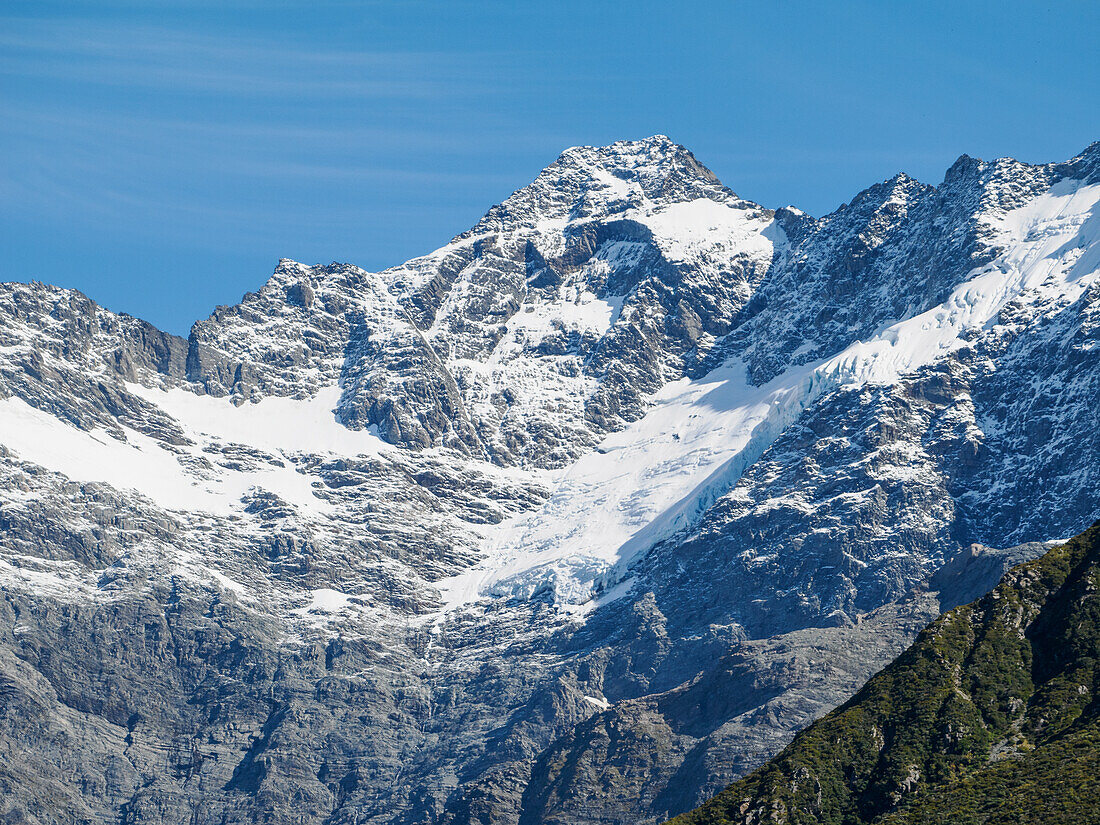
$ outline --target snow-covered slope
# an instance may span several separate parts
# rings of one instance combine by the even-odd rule
[[[478,567],[442,584],[450,604],[488,594],[529,598],[536,592],[553,592],[563,603],[589,603],[597,587],[614,586],[626,565],[639,553],[693,524],[808,407],[830,392],[870,384],[889,384],[954,353],[994,326],[1006,306],[1034,306],[1049,314],[1075,304],[1100,276],[1100,187],[1067,179],[1025,205],[988,220],[996,247],[1007,250],[990,262],[972,270],[942,303],[889,325],[820,362],[790,368],[760,387],[747,383],[743,366],[735,360],[699,378],[673,381],[647,399],[651,407],[641,419],[606,437],[596,450],[546,479],[553,493],[542,507],[501,524],[488,539],[487,557]]]
[[[0,681],[19,697],[0,742],[33,754],[36,780],[0,773],[12,799],[48,800],[77,816],[238,822],[250,808],[316,822],[650,822],[687,807],[773,752],[792,731],[893,655],[933,607],[924,591],[939,570],[957,571],[971,541],[999,547],[1076,533],[1099,515],[1100,446],[1091,415],[1100,392],[1100,147],[1061,165],[960,159],[936,188],[899,174],[819,220],[791,208],[773,211],[739,199],[685,149],[663,137],[572,149],[464,233],[431,254],[378,274],[345,264],[310,266],[283,260],[264,287],[196,324],[186,341],[102,309],[78,293],[30,283],[0,287],[0,633]],[[54,757],[60,735],[75,737],[76,769]],[[693,706],[700,685],[730,702]],[[74,769],[90,791],[65,790]],[[129,743],[107,761],[102,749],[115,740]],[[621,747],[607,749],[605,731],[621,731]]]

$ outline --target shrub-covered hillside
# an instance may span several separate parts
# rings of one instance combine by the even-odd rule
[[[869,681],[854,698],[801,733],[778,757],[698,808],[671,821],[670,825],[778,824],[783,825],[1001,825],[1029,823],[1086,825],[1100,820],[1100,522],[1080,536],[1009,572],[993,592],[934,621],[905,653]]]

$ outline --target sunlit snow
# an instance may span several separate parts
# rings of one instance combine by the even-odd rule
[[[596,450],[552,473],[505,472],[549,483],[553,493],[540,508],[484,529],[483,559],[473,567],[438,584],[447,610],[490,595],[527,598],[546,591],[574,614],[627,591],[629,562],[656,542],[694,524],[701,513],[732,486],[742,474],[809,405],[837,388],[892,382],[962,346],[968,331],[990,328],[1010,301],[1069,303],[1096,281],[1100,258],[1100,219],[1095,215],[1100,189],[1065,180],[1027,205],[991,222],[1008,252],[973,273],[940,306],[887,326],[871,337],[817,363],[795,367],[761,387],[748,384],[742,364],[730,362],[700,380],[675,380],[653,395],[648,415],[605,438]],[[268,490],[315,519],[332,514],[332,506],[314,494],[314,478],[294,468],[296,454],[371,455],[390,449],[375,434],[344,428],[334,415],[341,389],[330,385],[308,401],[275,397],[235,406],[227,399],[130,384],[127,389],[170,415],[194,444],[174,449],[131,429],[122,441],[105,431],[83,432],[17,398],[0,399],[0,441],[20,457],[80,481],[97,481],[140,492],[169,510],[239,513],[249,492]],[[721,246],[763,257],[770,255],[769,224],[727,204],[701,200],[638,213],[671,260]],[[557,392],[534,376],[524,384],[520,344],[562,327],[603,333],[614,321],[623,299],[602,299],[578,287],[577,292],[511,316],[500,348],[485,361],[452,362],[452,366],[488,374],[500,369],[522,393]],[[245,470],[204,462],[225,445],[242,445],[263,454]],[[338,591],[317,590],[302,614],[326,614],[347,609],[349,597]],[[62,587],[61,573],[26,572],[52,586]],[[603,255],[632,255],[627,243]]]
[[[817,364],[793,368],[762,387],[749,387],[739,366],[731,363],[699,381],[680,380],[667,385],[652,398],[653,406],[645,417],[605,439],[598,451],[585,456],[552,478],[553,495],[540,509],[503,523],[486,540],[486,558],[480,565],[441,584],[447,606],[457,606],[485,594],[527,597],[550,590],[561,602],[583,604],[602,586],[615,583],[623,566],[643,550],[687,526],[737,479],[805,408],[831,390],[871,383],[888,383],[962,346],[966,330],[986,328],[1012,300],[1073,302],[1096,279],[1100,258],[1100,220],[1095,214],[1100,188],[1065,180],[1023,208],[1008,213],[995,224],[1009,252],[975,272],[938,307],[888,326],[871,340],[856,343]]]
[[[15,397],[0,401],[0,429],[4,444],[22,458],[82,482],[105,482],[121,490],[134,489],[167,509],[225,515],[242,510],[241,498],[259,489],[273,493],[308,514],[329,514],[332,506],[314,494],[312,478],[296,470],[290,456],[302,452],[355,455],[376,453],[384,444],[366,431],[352,431],[338,423],[333,414],[339,388],[328,389],[308,401],[274,397],[236,407],[228,399],[201,396],[179,389],[165,391],[132,384],[128,388],[174,417],[195,444],[177,449],[196,458],[206,458],[203,446],[237,444],[267,452],[280,458],[281,467],[269,462],[251,472],[215,465],[210,469],[188,466],[160,442],[134,430],[125,430],[125,442],[104,431],[86,432],[69,425]]]

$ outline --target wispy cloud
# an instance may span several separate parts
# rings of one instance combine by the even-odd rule
[[[467,159],[485,148],[486,136],[505,129],[499,115],[489,111],[437,128],[456,107],[476,107],[478,100],[498,93],[502,75],[485,67],[520,59],[517,54],[338,47],[288,35],[245,33],[227,27],[205,30],[128,20],[107,23],[71,15],[55,18],[0,16],[0,90],[6,115],[0,122],[0,143],[18,163],[0,163],[0,213],[13,209],[100,225],[122,223],[162,228],[172,221],[252,232],[274,212],[282,222],[344,224],[363,219],[365,202],[379,204],[378,192],[390,216],[408,206],[393,194],[432,192],[435,200],[462,192],[494,191],[478,209],[526,181],[512,169],[476,170]],[[508,131],[509,151],[516,153],[552,139],[544,132]]]
[[[476,133],[458,123],[453,130],[426,129],[420,122],[385,123],[363,122],[355,116],[317,120],[310,117],[287,117],[278,113],[224,113],[220,119],[196,119],[187,117],[146,114],[141,111],[104,111],[98,106],[64,108],[24,101],[6,106],[0,125],[0,134],[19,135],[40,139],[62,131],[101,141],[155,141],[169,139],[178,145],[198,149],[212,145],[237,146],[256,140],[297,149],[324,148],[327,153],[346,151],[361,155],[366,148],[399,150],[403,152],[463,153],[484,136],[485,132],[502,127],[492,113],[486,113]],[[567,135],[556,136],[543,130],[521,131],[509,133],[509,141],[516,149],[531,150],[548,144],[565,148]]]
[[[481,54],[432,51],[386,51],[307,47],[288,37],[277,38],[203,33],[145,24],[95,24],[73,19],[48,20],[0,17],[0,76],[163,91],[170,94],[205,93],[250,96],[283,96],[340,98],[348,101],[373,98],[431,99],[459,94],[474,95],[493,89],[483,67],[497,57]]]

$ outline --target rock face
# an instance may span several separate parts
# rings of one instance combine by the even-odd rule
[[[1100,632],[1100,523],[1081,536],[1014,570],[986,597],[948,613],[925,629],[911,648],[868,682],[848,703],[802,732],[777,758],[698,809],[673,820],[674,825],[708,825],[712,823],[887,823],[980,822],[995,825],[1022,822],[1065,823],[1095,821],[1100,804],[1100,727],[1094,699],[1098,675],[1096,653]]]
[[[474,823],[655,823],[692,807],[778,752],[798,729],[834,707],[901,651],[935,613],[990,589],[1006,566],[1095,521],[1100,451],[1093,413],[1100,394],[1100,145],[1061,165],[960,159],[936,188],[899,175],[822,219],[741,201],[683,148],[661,137],[571,150],[442,249],[383,273],[283,261],[261,290],[197,323],[186,342],[98,306],[78,293],[37,284],[0,285],[0,815],[12,822],[469,824]]]

